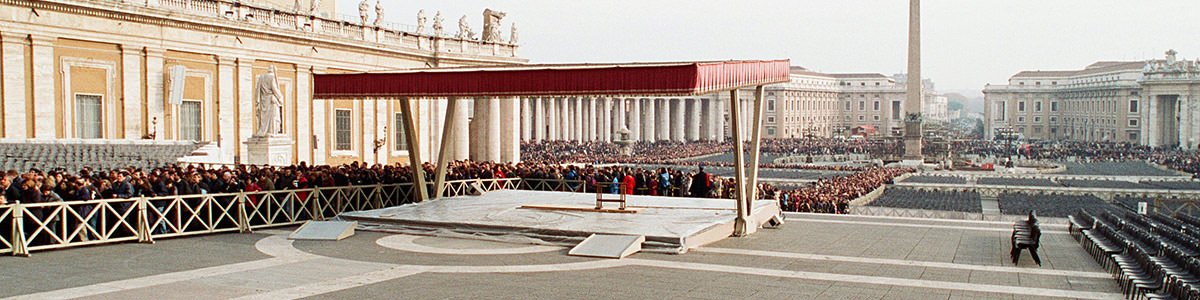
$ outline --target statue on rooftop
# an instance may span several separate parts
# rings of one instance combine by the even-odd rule
[[[443,24],[444,19],[441,15],[440,11],[435,14],[433,21],[432,29],[433,31],[433,35],[439,37],[443,36],[444,29]]]
[[[518,33],[516,25],[515,27],[515,22],[514,22],[509,25],[511,25],[510,32],[510,38],[509,43],[514,45],[518,43]]]
[[[359,4],[359,13],[361,21],[361,25],[365,26],[367,24],[368,18],[368,13],[370,5],[368,4],[367,0],[362,0]]]
[[[425,11],[422,9],[418,11],[417,17],[417,21],[416,34],[419,35],[423,34],[423,33],[427,19],[425,15]]]
[[[309,14],[312,15],[316,15],[319,9],[320,4],[320,0],[312,0],[311,3]]]
[[[489,42],[500,42],[501,30],[500,31],[501,25],[500,20],[506,16],[505,13],[488,9],[483,12],[484,21],[483,19],[483,27],[482,40]]]
[[[463,15],[459,21],[459,31],[456,37],[459,39],[467,40],[468,39],[474,39],[474,34],[471,30],[467,21],[467,16]]]
[[[383,18],[384,18],[384,10],[380,2],[380,0],[377,0],[375,7],[376,17],[374,21],[374,26],[378,28],[379,27],[381,26]]]

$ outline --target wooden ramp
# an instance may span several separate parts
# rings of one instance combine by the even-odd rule
[[[354,235],[354,230],[358,223],[357,222],[333,221],[309,221],[289,235],[289,239],[294,240],[314,240],[337,241]]]
[[[569,255],[620,259],[640,251],[642,245],[645,241],[645,236],[641,235],[622,235],[600,234],[592,234],[582,242],[573,248],[568,253]]]

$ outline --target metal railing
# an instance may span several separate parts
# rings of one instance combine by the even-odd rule
[[[153,243],[154,239],[224,232],[251,232],[256,229],[299,224],[309,220],[325,220],[344,212],[384,208],[414,202],[412,183],[404,183],[216,194],[207,194],[22,204],[0,205],[0,254],[27,255],[33,251],[56,249],[88,245],[133,241]],[[521,178],[481,179],[450,181],[447,196],[455,196],[502,189],[517,189]]]

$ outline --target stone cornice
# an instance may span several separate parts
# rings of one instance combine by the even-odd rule
[[[205,32],[233,35],[286,43],[306,43],[315,47],[337,48],[343,50],[352,49],[359,52],[388,56],[407,56],[417,60],[427,60],[436,59],[446,61],[505,63],[523,63],[528,60],[517,58],[484,56],[447,53],[401,47],[392,44],[371,42],[294,30],[289,30],[214,17],[183,14],[166,9],[125,4],[116,2],[59,0],[55,1],[39,0],[0,0],[0,4],[25,7],[37,10],[44,10],[151,25],[177,28]]]

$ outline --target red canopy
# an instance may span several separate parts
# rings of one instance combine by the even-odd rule
[[[771,61],[729,61],[607,64],[546,64],[419,69],[391,72],[335,74],[314,74],[314,99],[420,97],[550,96],[591,95],[603,96],[640,95],[688,96],[789,81],[790,60],[775,60]]]

